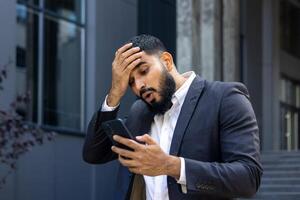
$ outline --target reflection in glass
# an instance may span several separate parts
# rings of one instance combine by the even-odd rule
[[[51,18],[45,18],[44,59],[44,122],[45,124],[76,129],[80,129],[80,100],[81,82],[80,78],[81,62],[81,41],[82,29],[71,23],[61,20],[55,20]]]
[[[300,134],[299,130],[299,126],[300,120],[299,122],[300,109],[299,104],[300,106],[300,84],[297,82],[289,79],[283,76],[280,81],[281,89],[280,107],[281,117],[281,150],[295,150],[299,149],[299,134]]]
[[[22,4],[27,5],[25,4],[29,5],[33,5],[38,6],[39,4],[39,0],[17,0],[18,5],[19,4]]]
[[[299,5],[300,3],[295,3],[295,1],[290,1],[282,0],[280,6],[280,34],[281,48],[292,55],[296,57],[300,58],[300,9]]]
[[[16,67],[16,90],[18,95],[25,95],[28,91],[31,95],[31,100],[29,104],[28,112],[24,111],[27,115],[26,117],[32,121],[37,122],[37,69],[38,53],[37,49],[38,45],[38,15],[34,14],[23,5],[17,4],[16,9],[16,15],[17,13],[16,22]]]
[[[84,19],[83,17],[84,13],[82,12],[84,9],[84,0],[45,0],[45,9],[49,10],[56,13],[61,16],[73,21],[80,22],[78,23],[83,23]]]

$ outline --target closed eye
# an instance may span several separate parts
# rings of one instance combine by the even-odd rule
[[[142,75],[146,75],[148,73],[149,69],[149,67],[144,67],[144,68],[140,70],[140,74]]]

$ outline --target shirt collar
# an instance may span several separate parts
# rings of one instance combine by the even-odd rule
[[[196,76],[195,72],[194,71],[190,71],[183,74],[181,75],[186,78],[188,79],[182,84],[180,88],[177,89],[172,98],[172,102],[174,106],[176,103],[176,102],[180,105],[182,105],[186,96],[190,86],[192,83],[192,82]]]

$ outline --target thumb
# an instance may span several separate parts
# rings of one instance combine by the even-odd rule
[[[144,142],[149,145],[155,145],[156,143],[154,139],[150,136],[147,134],[145,134],[141,136],[137,136],[136,139],[141,142]]]

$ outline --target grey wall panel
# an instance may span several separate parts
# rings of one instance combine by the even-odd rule
[[[15,59],[15,41],[16,19],[16,5],[15,1],[7,0],[0,0],[0,24],[1,28],[0,33],[0,70],[4,68],[1,68],[10,61],[13,61],[8,67],[8,77],[2,85],[4,88],[4,90],[0,90],[0,110],[8,108],[10,103],[11,103],[15,96],[15,77],[16,75],[14,59]],[[0,200],[15,200],[15,183],[16,178],[14,174],[9,176],[6,183],[2,189],[0,189]],[[0,170],[0,177],[7,173],[8,168],[1,163]]]
[[[116,185],[116,180],[117,182],[116,176],[118,172],[118,161],[114,161],[101,165],[97,165],[96,168],[95,178],[96,178],[95,190],[95,194],[96,200],[112,200],[114,196],[115,191],[117,190]]]
[[[0,108],[7,108],[15,96],[15,79],[16,75],[15,62],[15,48],[16,44],[15,43],[16,37],[15,33],[16,27],[16,5],[15,1],[7,0],[0,0],[0,23],[1,27],[0,36],[0,70],[5,65],[11,62],[7,69],[8,69],[8,77],[5,81],[3,85],[5,90],[0,91]]]
[[[115,0],[111,1],[99,1],[97,8],[97,37],[96,44],[97,42],[96,53],[97,58],[96,62],[97,64],[96,75],[96,101],[99,108],[102,103],[103,99],[109,90],[111,83],[111,65],[114,57],[115,51],[131,37],[137,34],[137,5],[136,1]],[[133,99],[135,98],[128,94],[123,99],[121,106],[121,115],[124,116],[131,104]]]
[[[96,79],[95,94],[97,107],[100,108],[102,101],[110,88],[111,82],[111,65],[114,57],[115,51],[131,37],[137,34],[137,0],[117,0],[107,1],[103,0],[97,2],[96,35]],[[118,167],[117,160],[103,165],[97,165],[94,167],[95,171],[93,174],[95,179],[94,192],[95,193],[93,199],[103,199],[108,200],[112,199],[114,195],[117,170]],[[135,98],[130,90],[128,90],[121,103],[120,118],[125,116]]]
[[[70,199],[74,200],[91,199],[92,194],[90,189],[92,186],[90,171],[91,167],[87,164],[83,162],[81,155],[82,145],[82,138],[59,135],[57,135],[55,141],[44,144],[46,145],[34,147],[31,152],[22,157],[18,164],[18,169],[16,173],[16,200],[63,200]]]
[[[55,144],[54,142],[52,143],[48,143],[42,146],[37,146],[32,149],[32,151],[24,155],[20,160],[17,165],[18,169],[16,172],[16,200],[36,200],[38,199],[51,200],[55,199],[55,158],[54,154]]]
[[[241,24],[241,32],[243,36],[243,46],[242,53],[243,51],[242,60],[243,71],[242,78],[243,82],[247,85],[250,95],[252,104],[257,118],[260,129],[261,131],[262,123],[262,61],[262,18],[261,14],[262,10],[262,2],[259,0],[248,1],[246,0],[241,0],[241,17],[242,15]]]
[[[56,200],[77,199],[91,199],[92,194],[90,193],[91,183],[92,185],[91,178],[89,175],[90,170],[90,166],[85,163],[82,159],[82,138],[64,136],[60,136],[60,139],[56,141],[54,153],[55,157],[55,191],[56,195],[55,198]]]

